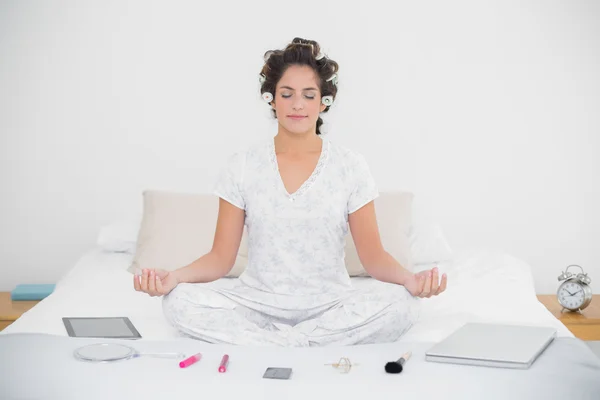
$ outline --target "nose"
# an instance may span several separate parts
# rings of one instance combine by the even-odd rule
[[[303,101],[301,99],[296,99],[293,103],[292,105],[292,109],[295,111],[302,110],[304,107]]]

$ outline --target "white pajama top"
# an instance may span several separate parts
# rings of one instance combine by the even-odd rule
[[[314,307],[331,301],[351,289],[350,278],[345,267],[344,256],[345,237],[348,233],[348,215],[376,198],[379,193],[364,157],[360,154],[338,145],[327,139],[323,139],[321,154],[313,173],[295,193],[288,193],[280,176],[273,138],[255,144],[245,151],[232,155],[221,172],[214,193],[245,212],[245,223],[248,233],[248,265],[238,280],[249,289],[248,295],[259,296],[256,301],[294,308]]]

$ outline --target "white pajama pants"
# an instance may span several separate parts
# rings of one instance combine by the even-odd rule
[[[214,282],[203,284],[180,284],[163,298],[163,310],[168,321],[184,335],[212,343],[221,343],[243,345],[304,347],[309,346],[348,345],[395,342],[417,321],[419,313],[419,299],[414,297],[402,286],[378,281],[372,278],[360,279],[354,289],[341,295],[326,304],[296,309],[285,308],[264,300],[265,292],[257,293],[256,299],[251,299],[252,289],[239,284],[224,287]]]

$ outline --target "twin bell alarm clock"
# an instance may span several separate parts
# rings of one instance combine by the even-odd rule
[[[586,308],[590,303],[592,299],[592,290],[590,286],[591,280],[579,265],[569,265],[558,277],[558,281],[564,281],[559,286],[557,292],[557,298],[564,311],[565,309],[571,311],[580,311]],[[572,267],[577,267],[581,269],[581,273],[574,274],[574,273],[567,271]]]

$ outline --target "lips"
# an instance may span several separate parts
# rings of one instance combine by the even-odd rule
[[[294,120],[301,120],[305,118],[306,118],[306,116],[294,115],[289,115],[288,118],[290,118]]]

